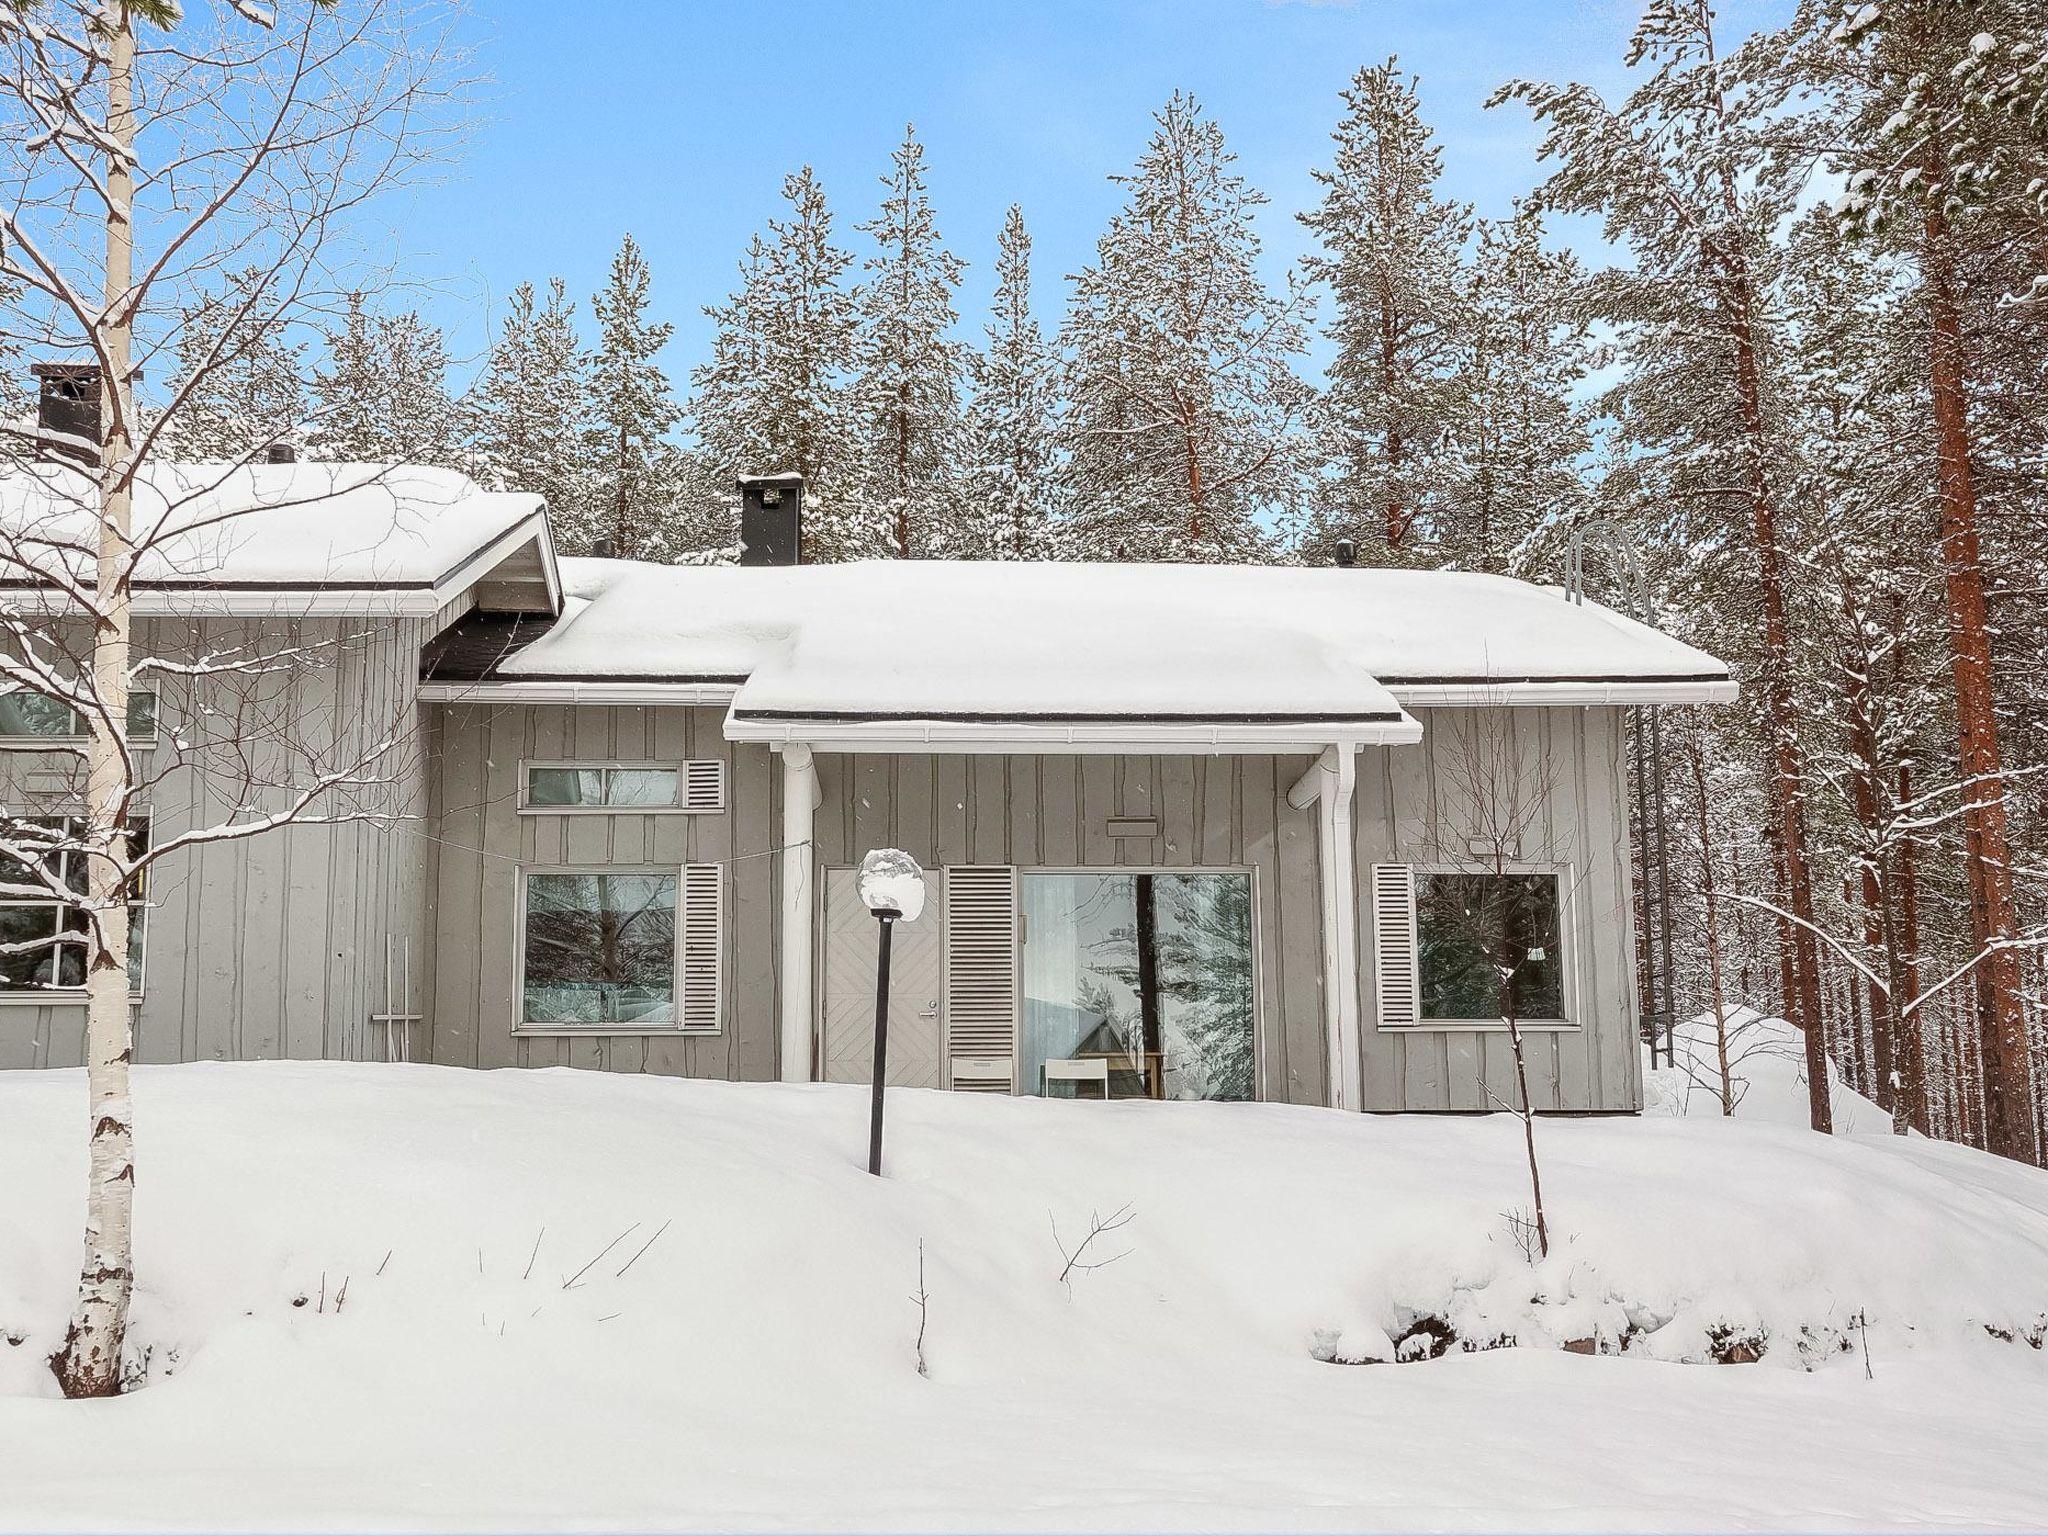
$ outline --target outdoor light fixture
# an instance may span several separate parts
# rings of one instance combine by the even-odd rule
[[[923,910],[926,892],[921,868],[912,856],[896,849],[870,851],[863,860],[856,879],[860,899],[880,923],[877,974],[877,993],[872,1074],[869,1170],[872,1175],[880,1176],[882,1146],[892,925],[897,921],[915,921]]]

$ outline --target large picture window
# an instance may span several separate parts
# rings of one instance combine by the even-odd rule
[[[525,878],[522,998],[522,1023],[539,1025],[602,1025],[673,1026],[676,1022],[678,871],[638,872],[529,872]]]
[[[1084,1096],[1243,1100],[1256,1094],[1255,979],[1251,876],[1242,872],[1047,872],[1019,876],[1022,911],[1021,963],[1023,1000],[1018,1084],[1026,1092]]]
[[[1421,1017],[1424,1022],[1491,1022],[1505,1019],[1511,1004],[1516,1021],[1561,1022],[1566,1021],[1559,876],[1549,873],[1418,872],[1416,876],[1416,933],[1419,967]],[[1501,970],[1511,970],[1504,992]]]
[[[83,989],[85,983],[87,919],[78,904],[14,895],[0,896],[0,996]],[[66,889],[83,896],[88,882],[88,856],[64,844],[78,839],[83,826],[78,818],[38,817],[0,823],[17,834],[13,840],[24,845],[41,840],[34,833],[45,832],[51,846],[40,862]],[[130,894],[128,966],[130,992],[139,994],[143,988],[147,927],[147,871]],[[15,860],[0,854],[0,881],[17,885],[41,878]],[[138,857],[148,849],[150,832],[148,817],[130,820],[129,857]]]

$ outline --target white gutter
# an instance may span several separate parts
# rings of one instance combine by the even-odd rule
[[[1393,682],[1383,684],[1405,708],[1439,706],[1582,706],[1735,702],[1740,692],[1737,682],[1728,680],[1608,682],[1563,681],[1559,682],[1472,683]]]
[[[433,681],[418,683],[415,696],[423,703],[493,702],[500,703],[723,707],[729,705],[739,685],[724,683],[605,682],[520,681],[501,678],[484,681]]]
[[[724,729],[727,740],[761,742],[776,746],[801,742],[826,749],[857,752],[1076,753],[1293,753],[1328,744],[1333,726],[1328,722],[1296,724],[1183,723],[1142,721],[1074,724],[1003,722],[976,723],[896,719],[868,722],[765,720],[728,715]],[[1352,745],[1410,745],[1422,739],[1421,725],[1404,714],[1399,720],[1343,726]]]
[[[801,1083],[814,1080],[813,979],[814,927],[817,908],[815,810],[822,798],[812,749],[806,744],[792,743],[780,749],[782,771],[780,1075],[783,1082]]]
[[[1318,811],[1328,1101],[1332,1108],[1348,1110],[1359,1107],[1362,1088],[1361,1003],[1358,964],[1358,913],[1353,826],[1358,741],[1331,744],[1287,792],[1288,804],[1303,811],[1313,802]]]

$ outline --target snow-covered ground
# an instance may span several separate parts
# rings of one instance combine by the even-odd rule
[[[866,1096],[858,1089],[359,1065],[247,1064],[140,1069],[139,1340],[153,1350],[147,1389],[105,1404],[55,1400],[42,1361],[60,1335],[77,1249],[85,1093],[78,1073],[0,1074],[0,1333],[0,1525],[15,1528],[1827,1528],[2048,1526],[2048,1353],[1987,1334],[2033,1327],[2048,1307],[2048,1176],[1953,1147],[1690,1114],[1539,1126],[1557,1254],[1531,1270],[1504,1215],[1527,1206],[1518,1127],[1511,1119],[1385,1119],[1275,1106],[1050,1103],[905,1091],[892,1095],[888,1179],[864,1174]],[[1315,1357],[1380,1350],[1419,1311],[1528,1345],[1402,1365],[1342,1366]],[[1769,1338],[1760,1365],[1693,1365],[1715,1333]],[[1132,1218],[1082,1256],[1115,1261],[1057,1278],[1091,1221],[1128,1207]],[[929,1377],[917,1373],[919,1242],[923,1243]],[[1628,1355],[1578,1355],[1549,1345],[1627,1337]]]

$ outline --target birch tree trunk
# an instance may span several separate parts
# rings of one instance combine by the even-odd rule
[[[133,262],[134,24],[124,0],[109,0],[101,14],[108,48],[104,321],[100,329],[104,434],[101,453],[92,678],[102,718],[91,722],[87,750],[87,815],[90,838],[105,851],[88,859],[87,904],[91,922],[86,986],[89,1113],[89,1164],[84,1253],[79,1289],[64,1346],[50,1363],[66,1395],[73,1398],[110,1396],[120,1391],[122,1354],[132,1290],[133,1116],[129,1082],[132,1041],[127,958],[129,927],[125,870],[115,854],[124,845],[130,775],[125,740],[130,653],[129,577],[132,465],[132,315],[128,308]]]

